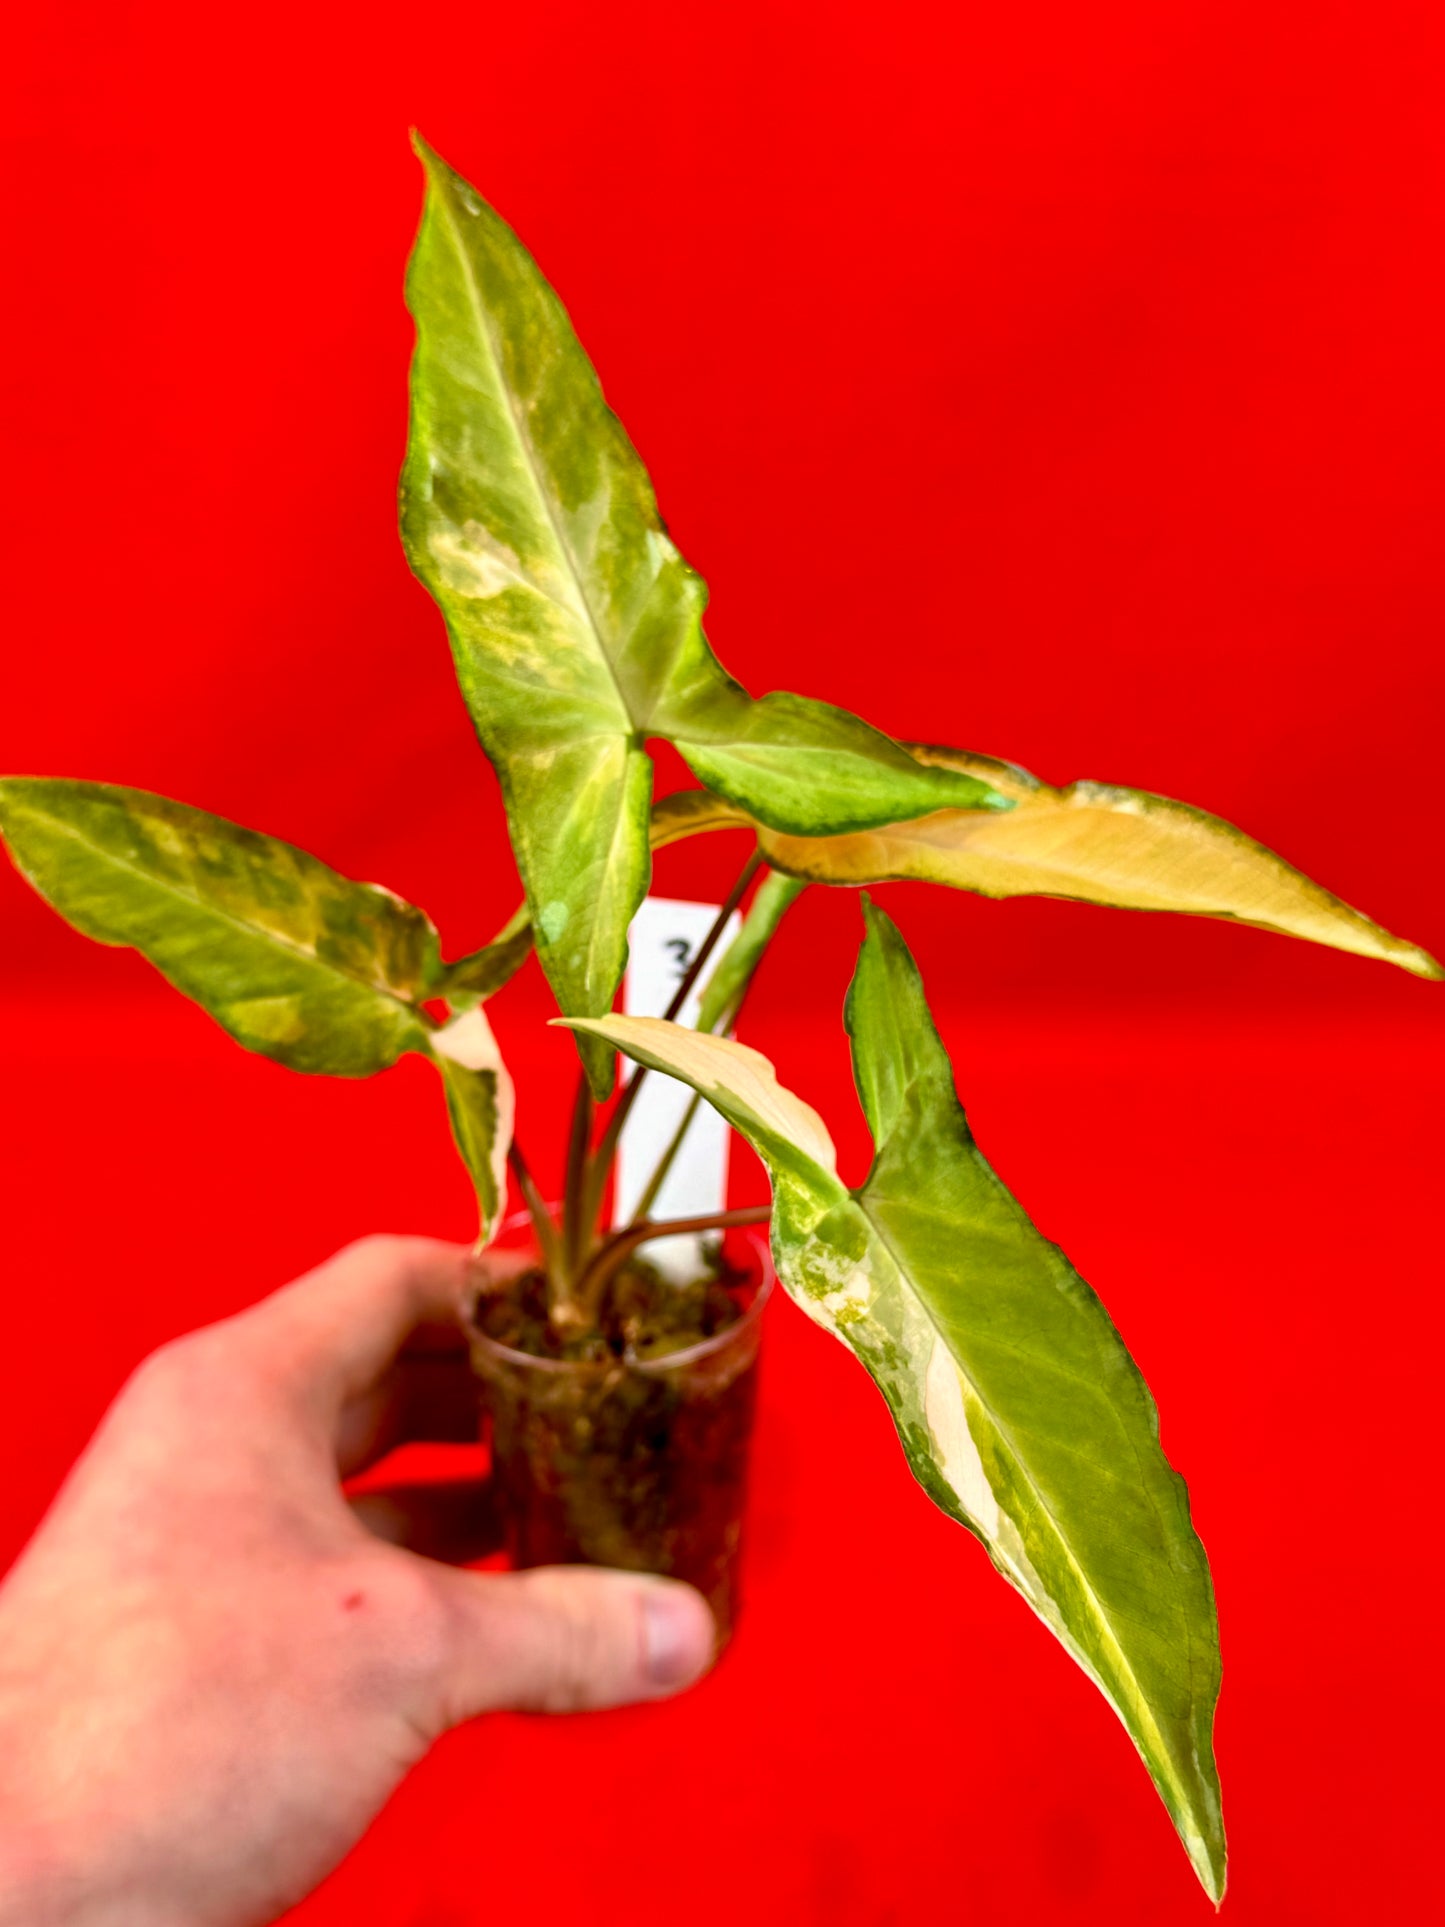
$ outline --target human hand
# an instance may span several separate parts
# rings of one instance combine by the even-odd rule
[[[401,1778],[445,1729],[488,1710],[576,1711],[665,1696],[698,1678],[710,1661],[714,1626],[701,1596],[677,1582],[581,1567],[502,1574],[468,1573],[374,1536],[339,1484],[408,1429],[401,1348],[419,1324],[453,1318],[466,1281],[467,1251],[422,1239],[372,1238],[355,1245],[248,1311],[170,1344],[145,1361],[118,1397],[30,1545],[0,1589],[0,1927],[260,1927],[303,1898],[353,1845]],[[406,1510],[391,1506],[388,1530],[405,1533]]]

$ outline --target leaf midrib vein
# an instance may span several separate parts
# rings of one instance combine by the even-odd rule
[[[1122,1645],[1109,1612],[1077,1558],[1060,1523],[1032,1475],[1012,1433],[958,1359],[923,1297],[909,1282],[909,1287],[937,1341],[942,1342],[961,1377],[966,1377],[971,1390],[1008,1449],[1049,1525],[1127,1676],[1134,1689],[1134,1703],[1153,1736],[1182,1795],[1185,1789],[1172,1753],[1155,1720],[1135,1670]],[[885,1230],[869,1210],[864,1195],[857,1200],[896,1268],[901,1280],[910,1282],[910,1274]]]
[[[444,189],[438,194],[481,338],[485,344],[498,389],[503,398],[518,444],[525,458],[524,466],[537,502],[566,562],[599,654],[617,696],[619,706],[631,725],[633,720],[577,560],[560,523],[540,475],[537,456],[503,371],[499,349],[452,205],[450,193]]]
[[[210,900],[124,858],[85,835],[77,826],[50,815],[40,819],[91,852],[98,860],[139,879],[144,885],[176,898],[257,940],[276,945],[315,967],[365,989],[394,1003],[398,1009],[426,1023],[430,1021],[417,1005],[382,984],[344,968],[294,940],[263,925],[250,922]],[[139,948],[133,942],[126,947]]]

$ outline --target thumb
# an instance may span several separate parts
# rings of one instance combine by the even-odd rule
[[[574,1566],[541,1568],[506,1574],[480,1574],[442,1567],[437,1575],[451,1607],[454,1631],[443,1687],[442,1721],[446,1727],[487,1711],[512,1710],[558,1713],[598,1709],[669,1696],[701,1677],[713,1660],[717,1629],[701,1594],[678,1581],[601,1568]]]

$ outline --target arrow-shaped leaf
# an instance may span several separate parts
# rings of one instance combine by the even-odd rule
[[[410,562],[444,611],[464,698],[502,787],[542,963],[564,1011],[591,1015],[609,1007],[626,959],[626,928],[647,887],[651,736],[673,740],[701,779],[777,830],[822,835],[905,818],[947,804],[1007,807],[971,774],[921,766],[891,740],[835,707],[780,693],[755,701],[719,666],[700,629],[706,590],[666,535],[644,467],[610,408],[561,304],[516,236],[464,181],[418,140],[428,191],[407,283],[417,329],[410,436],[402,483],[402,534]],[[599,1089],[611,1083],[611,1054],[595,1046],[585,1054]]]
[[[1102,1305],[1057,1247],[1042,1237],[981,1156],[969,1130],[914,964],[891,922],[874,908],[847,1006],[856,1078],[877,1146],[867,1183],[851,1194],[837,1178],[832,1144],[818,1116],[778,1084],[768,1060],[736,1043],[647,1019],[613,1016],[587,1026],[633,1058],[689,1082],[751,1141],[768,1166],[774,1187],[773,1247],[779,1275],[792,1297],[855,1352],[885,1393],[913,1472],[939,1506],[981,1538],[993,1562],[1107,1696],[1139,1749],[1205,1888],[1218,1900],[1225,1880],[1224,1842],[1211,1737],[1219,1680],[1217,1624],[1206,1556],[1191,1526],[1186,1488],[1161,1451],[1154,1400]]]
[[[771,866],[803,880],[847,886],[906,879],[934,882],[996,898],[1043,895],[1129,909],[1189,913],[1235,921],[1389,962],[1423,978],[1440,979],[1445,971],[1426,951],[1386,931],[1235,826],[1203,810],[1147,792],[1087,780],[1054,789],[1016,766],[965,751],[910,745],[919,760],[979,776],[1015,804],[1006,814],[951,808],[861,833],[822,838],[784,836],[756,823],[760,845]],[[747,812],[707,793],[687,791],[658,799],[653,818],[653,848],[693,834],[747,823]]]
[[[353,1077],[372,1075],[414,1050],[434,1061],[443,1079],[454,1135],[477,1192],[484,1239],[490,1236],[505,1199],[505,1161],[512,1128],[512,1086],[483,1013],[471,1009],[439,1031],[421,1005],[443,981],[435,928],[422,912],[380,887],[352,881],[300,849],[203,811],[139,790],[64,779],[0,778],[0,829],[20,872],[76,928],[103,943],[135,948],[242,1045],[298,1071]],[[493,950],[515,951],[521,939],[509,925]]]
[[[71,924],[102,943],[139,949],[173,985],[204,1007],[238,1042],[297,1071],[366,1076],[393,1064],[404,1050],[428,1048],[428,1021],[417,1005],[430,991],[439,968],[436,932],[425,914],[378,886],[353,882],[300,849],[197,809],[135,789],[63,779],[0,779],[0,828],[21,873]]]

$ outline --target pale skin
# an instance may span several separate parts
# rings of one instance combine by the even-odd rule
[[[264,1927],[309,1892],[344,1857],[408,1770],[450,1726],[496,1709],[573,1712],[663,1697],[694,1681],[710,1664],[714,1627],[702,1598],[676,1582],[584,1568],[479,1574],[422,1554],[476,1551],[425,1493],[347,1503],[339,1481],[404,1436],[458,1434],[469,1419],[444,1355],[415,1363],[416,1333],[452,1329],[470,1263],[465,1249],[418,1239],[368,1238],[241,1315],[178,1340],[146,1360],[118,1397],[30,1545],[0,1588],[0,1927]],[[418,1425],[418,1372],[429,1378]]]

